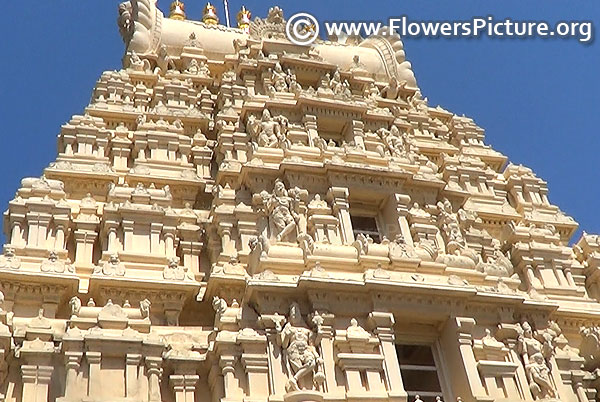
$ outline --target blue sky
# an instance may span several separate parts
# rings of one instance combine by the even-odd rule
[[[513,161],[528,166],[549,183],[551,201],[579,222],[580,228],[590,233],[600,233],[600,162],[597,156],[600,149],[600,40],[585,46],[574,40],[551,39],[505,40],[482,38],[478,39],[405,39],[405,49],[423,93],[430,101],[456,113],[473,117],[487,132],[486,141]],[[123,46],[116,27],[117,1],[107,0],[26,0],[17,2],[2,1],[0,84],[0,114],[2,142],[0,149],[0,206],[4,211],[23,177],[39,176],[56,155],[56,137],[62,125],[74,114],[80,114],[88,103],[94,83],[104,70],[119,69]],[[600,0],[416,0],[394,1],[317,0],[268,2],[248,0],[242,3],[256,16],[265,16],[269,7],[278,4],[287,16],[300,11],[310,12],[321,20],[386,20],[392,16],[406,15],[412,20],[462,20],[487,15],[524,20],[593,20],[597,31],[600,26]],[[188,17],[199,20],[204,1],[186,1]],[[234,16],[242,2],[230,0],[230,7]],[[159,6],[167,11],[170,0],[159,0]]]

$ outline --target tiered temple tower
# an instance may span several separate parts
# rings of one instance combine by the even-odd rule
[[[484,132],[473,120],[427,104],[421,94],[399,37],[385,34],[298,46],[286,40],[284,13],[274,6],[265,18],[251,19],[247,9],[239,13],[240,28],[220,26],[215,9],[208,5],[202,22],[186,20],[183,2],[174,2],[169,19],[150,0],[132,0],[119,6],[119,28],[126,44],[123,70],[104,72],[97,83],[89,106],[60,129],[58,158],[37,178],[26,178],[3,216],[7,242],[0,257],[0,402],[144,402],[457,401],[595,401],[600,384],[600,237],[584,234],[574,247],[568,244],[578,225],[549,201],[547,184],[528,168],[507,163],[507,158],[484,143]]]

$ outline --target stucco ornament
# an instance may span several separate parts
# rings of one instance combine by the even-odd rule
[[[308,389],[312,389],[321,385],[325,379],[322,369],[323,362],[317,349],[316,340],[316,333],[309,329],[302,317],[299,304],[295,302],[290,307],[288,321],[281,330],[281,324],[278,323],[279,336],[278,340],[283,350],[284,356],[290,377],[286,385],[286,391],[290,392]]]

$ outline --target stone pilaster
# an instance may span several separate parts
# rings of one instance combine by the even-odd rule
[[[391,400],[401,402],[406,402],[408,396],[405,390],[400,372],[400,367],[395,345],[395,337],[394,328],[395,320],[392,313],[382,312],[373,312],[369,314],[369,319],[375,334],[379,339],[384,360],[383,364],[386,382],[388,385],[388,394]]]

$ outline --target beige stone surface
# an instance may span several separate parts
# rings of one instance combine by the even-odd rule
[[[471,119],[428,104],[418,87],[399,38],[387,35],[341,42],[320,40],[310,47],[296,46],[285,40],[283,11],[274,7],[267,16],[250,21],[247,9],[239,13],[240,29],[219,25],[213,8],[207,6],[203,22],[185,20],[184,5],[176,1],[166,18],[152,0],[133,0],[119,6],[119,28],[126,44],[123,70],[102,73],[83,116],[75,116],[60,129],[57,159],[37,178],[25,178],[4,215],[5,245],[0,260],[0,402],[137,401],[141,402],[400,401],[594,401],[600,386],[600,237],[586,234],[572,247],[568,243],[578,225],[549,201],[547,184],[530,169],[508,163],[507,157],[485,145],[484,131]],[[430,350],[431,358],[407,364],[401,350]],[[409,370],[423,374],[416,389]]]

